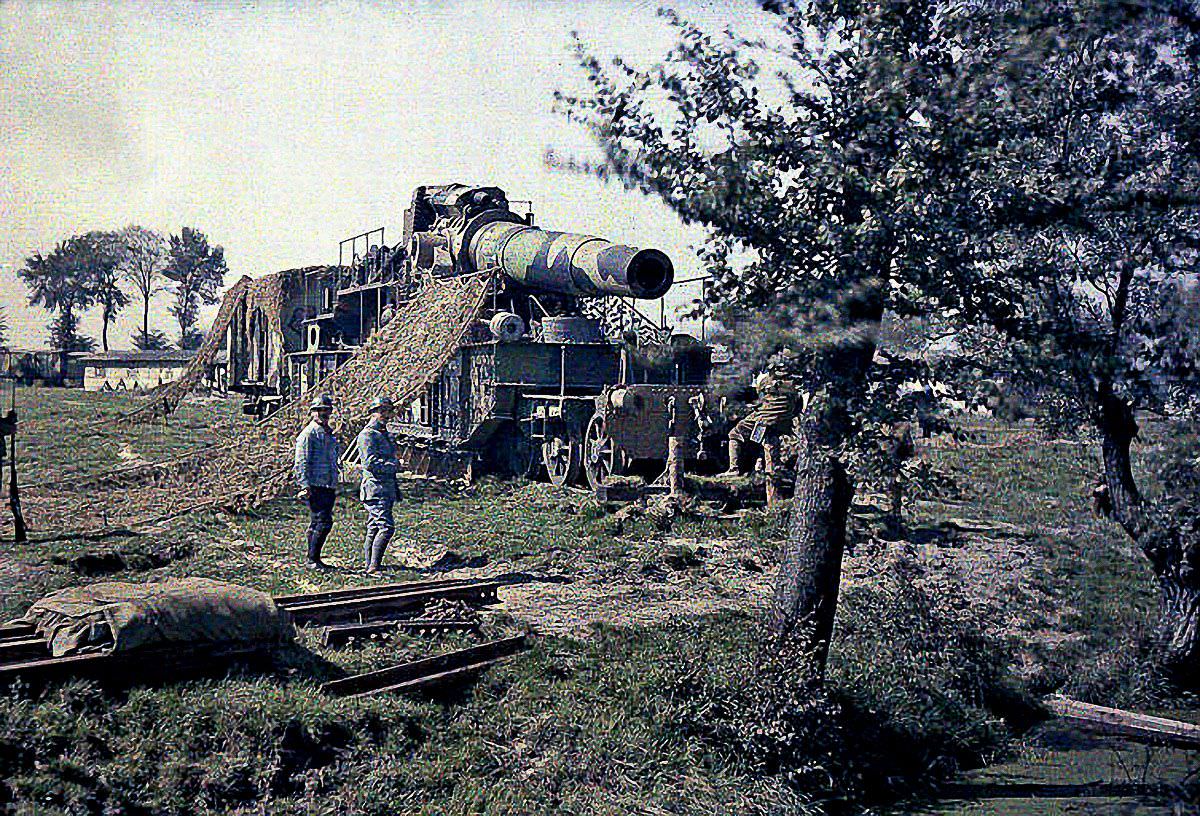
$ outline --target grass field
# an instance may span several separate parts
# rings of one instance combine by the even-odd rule
[[[1155,600],[1151,575],[1117,529],[1091,515],[1087,497],[1099,469],[1090,449],[1072,440],[1044,440],[1030,429],[987,426],[980,445],[923,444],[921,454],[954,478],[958,490],[914,504],[907,537],[884,537],[869,502],[857,509],[827,693],[818,699],[752,671],[758,609],[768,594],[781,519],[759,511],[740,518],[612,516],[584,495],[537,484],[484,481],[468,488],[405,480],[387,579],[510,573],[521,577],[485,625],[488,632],[533,631],[536,646],[453,698],[384,697],[358,702],[323,699],[315,687],[324,678],[450,647],[468,635],[430,642],[406,637],[331,651],[308,634],[265,666],[244,666],[225,676],[111,694],[77,682],[35,697],[13,689],[0,704],[0,813],[820,813],[877,809],[970,767],[992,764],[968,779],[1056,778],[1063,763],[1082,767],[1080,778],[1110,778],[1141,761],[1130,746],[1048,744],[1038,730],[1022,738],[1012,727],[1030,697],[1054,691],[1106,703],[1195,715],[1192,701],[1169,690],[1136,659]],[[363,514],[347,487],[327,551],[339,570],[325,575],[304,570],[301,543],[306,512],[295,499],[273,502],[251,515],[197,513],[138,536],[22,546],[0,543],[0,613],[13,617],[48,590],[92,580],[154,580],[177,574],[214,577],[273,591],[307,591],[369,582],[358,568]],[[205,443],[213,426],[244,422],[232,403],[187,403],[168,425],[129,429],[104,423],[129,404],[124,396],[33,388],[22,393],[22,471],[25,481],[46,481],[172,455]],[[1115,800],[1096,812],[1172,812],[1171,793],[1190,771],[1189,758],[1176,752],[1153,757],[1161,796]],[[902,804],[897,812],[1032,813],[1028,800]],[[1162,439],[1179,428],[1152,433],[1139,459],[1152,465]]]

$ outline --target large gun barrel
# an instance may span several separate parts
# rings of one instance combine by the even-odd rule
[[[469,255],[475,270],[498,269],[514,280],[528,287],[572,295],[604,295],[652,299],[660,297],[671,288],[674,271],[670,260],[662,251],[615,244],[604,239],[581,234],[547,231],[520,223],[503,221],[485,224],[470,237]]]

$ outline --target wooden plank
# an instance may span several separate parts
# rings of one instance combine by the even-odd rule
[[[1124,737],[1129,739],[1154,742],[1188,748],[1200,747],[1200,725],[1072,700],[1060,697],[1048,697],[1043,700],[1043,705],[1054,714],[1068,722],[1106,733]]]
[[[274,647],[274,643],[249,642],[251,643],[217,644],[194,648],[183,645],[173,647],[133,650],[126,652],[102,652],[19,661],[0,665],[0,689],[16,678],[33,683],[42,683],[80,677],[118,681],[124,685],[151,680],[176,679],[192,673],[200,673],[220,666],[224,661],[246,656]]]
[[[43,680],[55,680],[82,674],[89,670],[104,666],[110,655],[102,653],[95,653],[55,658],[51,657],[39,659],[25,660],[0,665],[0,684],[4,684],[16,678]]]
[[[22,639],[26,639],[30,637],[36,636],[36,628],[29,624],[19,623],[12,623],[4,626],[0,626],[0,642]]]
[[[385,693],[400,693],[431,685],[458,680],[478,673],[502,661],[507,656],[502,656],[454,668],[434,674],[426,675],[392,685],[345,695],[349,697],[362,697]]]
[[[489,642],[471,647],[378,670],[327,682],[321,686],[322,691],[338,696],[357,696],[367,693],[400,686],[408,683],[514,654],[526,648],[524,636],[517,636]]]
[[[51,657],[48,643],[43,639],[37,636],[29,638],[0,641],[0,664],[15,662],[22,660],[35,659],[42,657]]]
[[[480,590],[482,595],[493,592],[500,586],[499,582],[488,579],[471,579],[423,584],[400,584],[393,588],[367,588],[349,591],[343,596],[336,595],[330,598],[317,598],[310,600],[302,596],[298,601],[286,600],[281,603],[277,600],[277,605],[289,610],[324,605],[351,604],[361,601],[370,601],[417,594],[423,594],[431,598],[441,597],[446,593],[454,593],[460,590]]]

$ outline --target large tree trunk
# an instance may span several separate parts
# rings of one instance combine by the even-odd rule
[[[143,294],[142,335],[144,345],[148,340],[148,326],[149,304],[149,292]]]
[[[108,339],[108,330],[110,321],[110,317],[106,314],[102,316],[102,348],[105,353],[109,350]]]
[[[817,681],[823,678],[835,620],[852,487],[845,469],[833,452],[802,434],[797,461],[795,489],[787,538],[784,544],[775,586],[771,619],[772,634],[778,646],[798,646],[812,656],[812,670]]]
[[[825,386],[821,395],[813,395],[795,423],[798,442],[796,481],[787,538],[783,546],[774,594],[771,618],[772,633],[776,649],[801,648],[811,656],[812,682],[822,683],[835,621],[848,519],[853,493],[852,481],[838,455],[851,434],[850,403],[863,392],[875,349],[874,332],[861,332],[859,342],[828,351],[813,366]],[[867,294],[870,299],[853,302],[844,317],[846,325],[860,328],[879,321],[882,311],[882,293],[877,287]]]
[[[1188,539],[1185,526],[1178,519],[1168,518],[1148,505],[1138,490],[1132,470],[1130,448],[1138,433],[1138,427],[1131,408],[1109,388],[1101,386],[1097,424],[1101,445],[1105,482],[1111,502],[1113,516],[1149,559],[1160,588],[1159,615],[1157,625],[1160,656],[1164,667],[1182,681],[1195,686],[1200,677],[1200,542]]]

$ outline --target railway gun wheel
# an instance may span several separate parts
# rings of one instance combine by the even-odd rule
[[[590,421],[587,427],[583,447],[583,465],[588,484],[594,489],[605,483],[611,475],[624,475],[627,467],[624,454],[617,449],[612,439],[608,434],[604,418],[597,413]]]
[[[557,436],[549,438],[542,443],[542,458],[550,482],[559,488],[578,482],[581,468],[581,447],[577,440]]]

